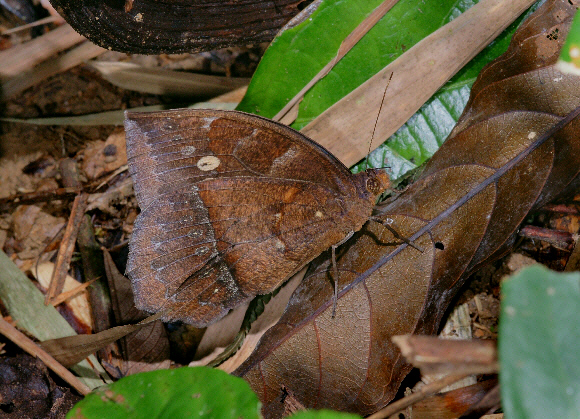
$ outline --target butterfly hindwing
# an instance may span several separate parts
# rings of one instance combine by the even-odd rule
[[[346,168],[326,151],[296,131],[263,118],[235,112],[204,110],[176,110],[144,114],[128,113],[126,123],[129,166],[142,212],[137,219],[131,241],[127,273],[132,281],[138,307],[148,311],[166,310],[165,320],[183,320],[194,325],[203,326],[226,314],[229,309],[259,293],[266,293],[347,233],[336,225],[345,209],[338,197],[356,195],[356,189]]]

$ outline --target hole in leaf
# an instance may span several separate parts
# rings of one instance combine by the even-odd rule
[[[8,403],[4,403],[0,404],[0,410],[5,413],[11,413],[13,412],[15,407],[14,403],[10,402]]]
[[[444,244],[441,242],[436,242],[435,244],[435,248],[440,250],[444,250]]]

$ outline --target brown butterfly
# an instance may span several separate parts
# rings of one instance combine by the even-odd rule
[[[369,218],[378,195],[390,185],[385,171],[372,169],[354,175],[329,152],[300,133],[286,126],[261,117],[233,111],[181,109],[148,113],[127,112],[125,123],[130,172],[134,182],[137,199],[142,211],[136,220],[131,240],[127,272],[133,284],[137,308],[151,312],[164,311],[163,320],[180,320],[199,327],[207,325],[221,318],[232,308],[258,295],[270,292],[325,250],[339,243],[363,225]]]

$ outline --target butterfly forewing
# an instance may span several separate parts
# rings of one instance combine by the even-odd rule
[[[338,242],[352,229],[359,229],[371,210],[373,201],[363,194],[346,167],[324,149],[294,130],[263,118],[237,112],[205,110],[176,110],[151,113],[126,113],[127,144],[130,172],[134,181],[136,195],[142,211],[136,222],[131,242],[127,272],[133,284],[137,307],[149,311],[165,310],[164,320],[182,320],[198,326],[203,326],[225,315],[229,309],[258,294],[269,292],[329,246]],[[351,212],[360,212],[361,205],[366,213],[353,218]]]

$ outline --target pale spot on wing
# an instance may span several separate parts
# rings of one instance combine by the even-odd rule
[[[277,238],[275,242],[275,248],[280,251],[284,251],[286,248],[285,244],[279,239]]]
[[[209,128],[212,122],[218,118],[216,117],[205,117],[207,118],[202,118],[203,124],[201,124],[201,128]]]
[[[219,166],[221,162],[218,157],[212,156],[204,156],[197,162],[197,166],[200,170],[205,171],[209,171],[213,170]]]
[[[319,211],[316,211],[315,215],[317,218],[321,218],[323,217],[323,213],[322,212],[318,210]]]
[[[197,238],[203,235],[203,231],[195,229],[193,229],[187,233],[187,237],[188,236],[192,238]]]
[[[282,155],[274,159],[271,166],[271,173],[273,170],[274,172],[277,167],[283,167],[288,165],[292,163],[293,160],[297,154],[297,152],[295,148],[291,147]]]
[[[198,256],[203,255],[207,253],[208,253],[209,249],[207,246],[202,246],[204,247],[198,247],[194,252],[195,255]]]
[[[532,140],[533,139],[536,137],[537,133],[533,131],[531,131],[528,135],[528,139]]]
[[[195,146],[189,145],[182,148],[182,154],[186,156],[189,156],[194,154],[196,150],[197,150]]]

